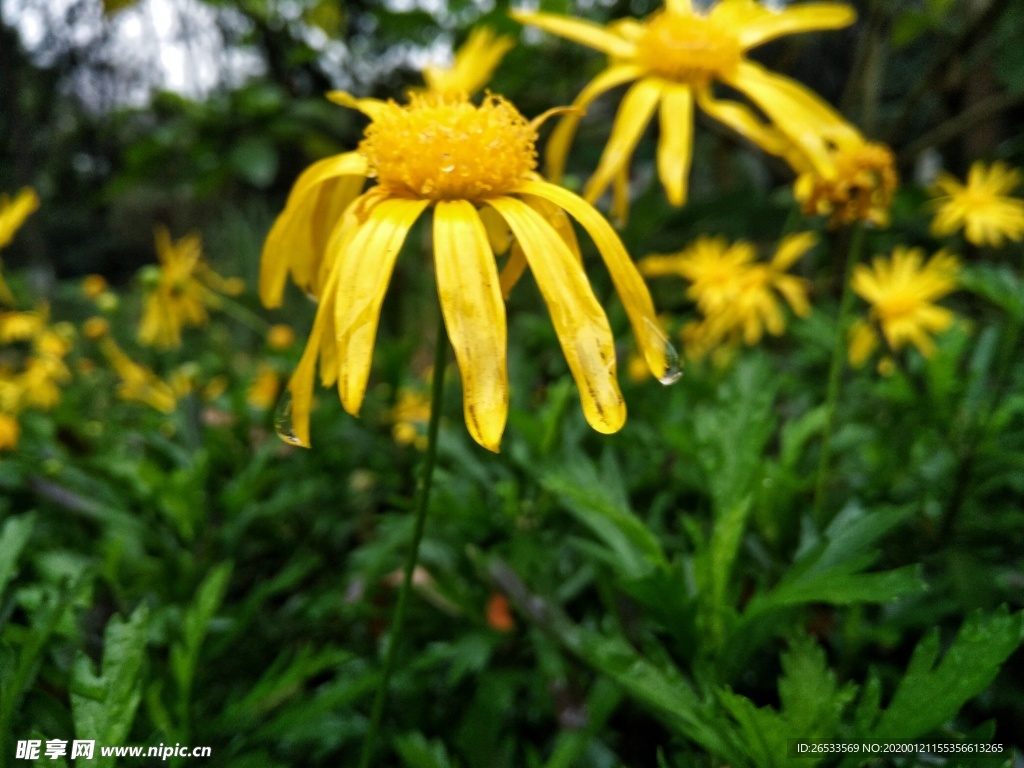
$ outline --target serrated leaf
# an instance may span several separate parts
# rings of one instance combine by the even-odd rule
[[[96,741],[103,744],[120,744],[126,741],[142,696],[142,669],[144,664],[148,614],[146,607],[142,604],[125,623],[118,615],[111,619],[105,632],[101,673],[97,675],[87,657],[80,652],[73,668],[71,702],[76,737]],[[117,758],[97,755],[98,765],[114,765]]]
[[[802,738],[817,739],[827,738],[836,732],[842,713],[856,694],[856,686],[849,684],[839,687],[834,671],[828,666],[824,650],[809,636],[800,636],[793,641],[789,650],[782,657],[783,676],[779,679],[779,692],[782,714],[795,733],[800,734]]]
[[[940,641],[937,629],[930,632],[916,647],[905,674],[872,734],[875,740],[919,738],[941,726],[956,715],[964,704],[987,688],[997,674],[1002,664],[1024,641],[1024,612],[1011,614],[1004,608],[989,617],[979,612],[966,619],[953,643],[938,662]]]

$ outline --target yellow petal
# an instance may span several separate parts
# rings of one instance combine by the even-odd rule
[[[804,152],[820,173],[831,175],[834,169],[833,144],[864,143],[860,133],[848,123],[830,106],[813,93],[795,81],[770,72],[750,61],[743,61],[732,74],[722,79],[746,95],[771,119],[772,123]]]
[[[657,161],[659,176],[670,203],[677,207],[685,204],[687,195],[687,184],[692,154],[693,118],[693,92],[688,86],[667,85],[662,96],[660,111],[660,126],[661,132],[657,153]]]
[[[776,270],[783,271],[790,267],[817,243],[817,235],[812,232],[805,232],[790,235],[784,238],[779,245],[770,265]]]
[[[838,29],[851,25],[856,19],[856,12],[849,6],[837,3],[805,3],[779,11],[772,11],[755,3],[745,3],[756,7],[759,11],[744,20],[743,24],[737,27],[738,42],[742,48],[749,49],[782,36],[813,31]],[[721,3],[720,7],[729,3]]]
[[[549,138],[546,147],[546,170],[548,178],[555,183],[559,182],[564,171],[565,161],[581,117],[578,113],[573,112],[566,115],[561,119]],[[635,65],[614,65],[603,71],[587,84],[573,102],[573,107],[584,110],[601,95],[612,88],[638,78],[643,74],[643,70]]]
[[[850,329],[848,340],[848,352],[850,364],[855,367],[861,367],[877,346],[878,338],[873,328],[866,322],[862,320],[857,320]]]
[[[339,105],[360,111],[372,120],[380,116],[381,112],[386,107],[386,102],[378,99],[370,98],[357,98],[346,92],[338,90],[329,92],[326,95],[327,99]]]
[[[441,93],[463,93],[471,95],[487,84],[504,56],[515,44],[514,38],[503,35],[498,35],[490,27],[478,27],[471,31],[466,41],[456,53],[454,63],[450,68],[428,67],[423,70],[423,77],[430,90]]]
[[[501,254],[508,250],[512,242],[511,233],[503,218],[489,206],[485,206],[478,211],[479,217],[485,227],[490,245],[494,253]]]
[[[505,218],[521,246],[550,312],[555,329],[570,369],[579,389],[584,413],[589,424],[600,433],[612,433],[620,429],[625,420],[625,406],[616,379],[616,365],[613,339],[607,318],[597,301],[582,268],[562,239],[539,214],[524,202],[514,198],[503,197],[489,202]]]
[[[365,392],[371,366],[373,349],[380,311],[396,258],[411,227],[430,202],[426,200],[386,199],[373,209],[343,252],[338,252],[338,285],[335,293],[334,314],[338,361],[338,389],[343,406],[351,415],[358,415]]]
[[[556,35],[603,52],[614,58],[626,59],[635,56],[636,48],[633,43],[597,24],[579,19],[545,13],[514,11],[510,15],[517,21],[525,25],[534,26]]]
[[[681,15],[692,15],[693,11],[692,6],[692,0],[665,0],[665,6],[668,12]]]
[[[621,241],[607,221],[588,203],[568,190],[546,182],[532,181],[521,185],[516,191],[544,198],[559,206],[580,223],[594,241],[604,261],[629,318],[640,349],[655,377],[661,379],[666,375],[668,366],[666,358],[666,341],[656,317],[650,294],[644,281]]]
[[[448,335],[453,347],[463,383],[464,418],[471,435],[480,445],[497,453],[508,413],[507,334],[505,310],[496,267],[485,229],[473,205],[467,201],[439,201],[435,207],[433,228],[435,268],[441,307]]]
[[[584,196],[591,203],[601,196],[618,171],[627,166],[631,155],[645,128],[651,119],[660,99],[664,84],[659,80],[649,78],[638,81],[626,92],[615,118],[610,138],[604,150],[598,167],[586,184]]]
[[[325,213],[321,207],[318,218],[317,195],[323,184],[339,177],[352,176],[354,181],[341,188],[343,195],[357,194],[367,170],[365,158],[354,152],[350,152],[324,159],[310,166],[298,178],[289,195],[285,208],[274,222],[262,250],[259,290],[261,300],[266,307],[273,308],[280,306],[287,274],[289,270],[304,276],[316,275],[322,255],[319,251],[315,240],[318,229],[328,225],[324,220]],[[332,211],[342,204],[340,200],[330,207]],[[303,280],[303,288],[310,287]]]
[[[526,267],[526,260],[521,247],[517,242],[512,245],[509,256],[500,274],[499,282],[503,298],[507,300],[510,294],[512,289],[522,276]]]
[[[11,241],[14,235],[24,222],[26,218],[38,209],[40,203],[37,193],[31,188],[25,187],[10,201],[6,195],[0,197],[0,248],[6,247]]]

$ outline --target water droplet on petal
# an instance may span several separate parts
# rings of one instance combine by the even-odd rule
[[[678,352],[663,331],[651,320],[645,318],[645,323],[650,341],[662,347],[665,355],[665,370],[658,380],[661,384],[667,386],[678,382],[682,376],[682,371]]]
[[[441,172],[449,173],[453,171],[455,167],[455,165],[450,154],[446,153],[441,155],[440,168]]]
[[[285,442],[292,445],[302,445],[301,441],[295,433],[292,418],[292,396],[290,390],[285,390],[275,410],[274,422],[277,435]]]

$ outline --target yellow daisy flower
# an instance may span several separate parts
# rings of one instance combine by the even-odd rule
[[[152,370],[134,361],[110,338],[106,337],[100,341],[103,353],[112,366],[119,379],[117,396],[124,401],[142,403],[164,413],[172,413],[177,406],[178,394],[173,387],[165,382]]]
[[[753,245],[743,241],[730,244],[721,237],[702,237],[679,254],[650,256],[638,262],[641,272],[648,276],[678,275],[691,282],[686,295],[694,301],[703,316],[699,322],[691,322],[681,331],[689,356],[699,359],[719,346],[730,346],[742,342],[749,346],[759,343],[765,332],[777,336],[784,332],[786,323],[779,301],[780,295],[797,315],[803,317],[810,313],[806,281],[785,272],[815,244],[816,236],[812,233],[800,233],[783,238],[771,262],[756,262],[757,251]]]
[[[431,402],[428,396],[422,392],[408,388],[401,388],[398,393],[397,402],[389,412],[390,419],[393,423],[392,434],[395,441],[401,445],[413,445],[419,450],[424,450],[427,446],[427,427],[430,417]]]
[[[642,21],[635,19],[618,20],[606,28],[583,20],[536,12],[513,12],[515,19],[606,53],[611,64],[582,90],[572,105],[583,110],[610,88],[633,82],[623,98],[607,146],[592,177],[587,181],[584,197],[592,203],[613,183],[617,183],[617,211],[624,214],[625,200],[622,192],[630,158],[644,129],[660,106],[660,134],[657,155],[658,174],[670,202],[678,207],[685,203],[692,147],[694,105],[773,154],[786,154],[778,133],[765,127],[746,105],[732,101],[720,101],[713,96],[713,85],[719,82],[743,94],[761,110],[781,133],[794,141],[810,138],[818,131],[816,97],[793,80],[769,72],[746,57],[748,50],[785,35],[846,27],[856,19],[853,9],[839,3],[806,3],[774,12],[751,0],[722,0],[706,12],[694,9],[691,0],[666,0],[665,8]],[[559,180],[580,116],[571,114],[564,117],[548,142],[548,177]],[[825,150],[812,141],[803,151],[821,156]]]
[[[20,426],[16,417],[12,414],[0,412],[0,451],[16,449],[20,435]]]
[[[198,234],[192,233],[173,243],[166,227],[160,226],[154,232],[159,265],[145,268],[141,276],[146,293],[142,317],[138,330],[138,339],[143,345],[166,349],[180,346],[182,328],[189,326],[203,326],[208,320],[207,307],[219,306],[220,299],[216,292],[233,293],[245,287],[236,279],[226,280],[215,273],[202,259],[202,246]]]
[[[315,298],[319,297],[323,272],[320,267],[332,227],[344,211],[363,191],[365,177],[360,173],[352,173],[346,155],[337,155],[314,163],[300,175],[289,194],[283,214],[276,219],[265,241],[261,259],[263,263],[275,263],[277,268],[261,270],[259,290],[262,303],[269,308],[278,308],[282,302],[285,282],[288,275],[305,292]],[[503,56],[515,43],[510,37],[496,35],[490,28],[483,27],[473,31],[459,50],[451,67],[427,66],[422,73],[427,87],[426,92],[444,98],[463,99],[476,93],[487,83]],[[328,98],[346,107],[354,106],[352,100],[345,92],[328,93]]]
[[[275,324],[268,330],[267,337],[267,343],[270,349],[277,351],[281,351],[289,349],[295,342],[295,334],[293,330],[290,326],[283,324]]]
[[[998,161],[988,167],[976,161],[970,168],[966,186],[947,173],[940,175],[935,185],[937,192],[942,194],[931,203],[936,210],[931,229],[933,235],[942,237],[963,229],[967,240],[977,246],[1000,246],[1005,238],[1017,242],[1024,240],[1024,200],[1007,196],[1019,186],[1022,179],[1021,172]]]
[[[280,377],[273,367],[265,363],[260,363],[254,379],[247,392],[247,403],[255,409],[264,410],[272,408],[276,403],[280,387]]]
[[[35,191],[30,188],[24,188],[12,199],[5,194],[0,196],[0,249],[5,248],[11,241],[14,235],[24,222],[27,217],[39,208],[39,199]],[[0,301],[9,305],[14,303],[14,299],[0,271]]]
[[[323,385],[337,384],[343,407],[354,416],[359,412],[367,384],[380,309],[396,259],[410,229],[429,207],[433,209],[434,262],[442,312],[462,376],[466,424],[475,441],[496,452],[508,412],[507,333],[502,288],[489,232],[502,241],[505,233],[484,223],[501,221],[520,247],[511,253],[506,271],[521,272],[520,258],[530,267],[547,304],[572,373],[580,389],[586,419],[597,431],[617,432],[625,420],[625,406],[617,384],[614,345],[609,323],[589,284],[573,240],[564,235],[566,212],[578,221],[595,242],[611,274],[650,368],[659,378],[667,376],[666,341],[657,327],[649,291],[612,228],[586,201],[536,175],[536,129],[543,116],[529,123],[508,100],[489,94],[478,107],[466,98],[412,93],[407,105],[333,94],[333,99],[363,111],[371,120],[358,150],[321,162],[318,179],[345,186],[361,186],[367,177],[377,182],[344,212],[325,219],[316,196],[305,196],[301,207],[289,204],[273,226],[311,240],[304,228],[316,225],[330,259],[309,248],[302,250],[303,261],[282,258],[278,248],[264,253],[260,278],[266,296],[279,297],[288,270],[315,277],[321,302],[306,349],[288,387],[292,397],[292,442],[308,446],[313,380],[318,357]],[[309,186],[305,173],[296,185]]]
[[[50,409],[58,403],[61,395],[60,386],[70,380],[70,373],[63,359],[71,349],[69,338],[73,332],[66,324],[48,325],[48,307],[44,306],[32,312],[0,312],[0,344],[28,344],[28,349],[14,349],[2,356],[3,363],[0,367],[0,410],[14,415],[27,408]]]
[[[911,343],[927,358],[935,350],[931,335],[940,332],[951,326],[955,316],[951,311],[933,303],[957,288],[958,259],[942,249],[925,264],[922,249],[897,246],[889,259],[875,257],[871,266],[859,265],[855,268],[851,284],[854,291],[871,305],[867,320],[858,320],[850,330],[848,351],[851,364],[860,367],[879,344],[878,326],[891,349],[898,350]]]
[[[829,227],[849,224],[855,221],[867,222],[880,227],[888,226],[891,205],[899,180],[892,151],[885,145],[866,141],[848,124],[844,129],[832,132],[831,166],[823,170],[814,166],[809,158],[801,159],[798,153],[791,157],[791,162],[800,173],[794,185],[794,196],[800,202],[805,215],[829,216]]]

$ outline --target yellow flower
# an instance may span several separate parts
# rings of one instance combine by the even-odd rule
[[[202,247],[198,234],[192,233],[173,243],[166,227],[156,228],[155,237],[159,266],[146,268],[141,275],[146,292],[142,319],[138,331],[138,339],[142,344],[159,348],[180,347],[182,328],[189,326],[202,326],[208,321],[207,308],[219,306],[220,299],[216,292],[231,294],[245,287],[237,278],[225,279],[215,273],[202,259]]]
[[[306,276],[322,301],[305,351],[291,382],[293,442],[307,446],[314,371],[319,356],[323,385],[337,384],[342,404],[350,414],[358,414],[366,388],[381,305],[398,254],[412,226],[428,208],[433,208],[434,262],[442,312],[462,376],[466,423],[476,442],[496,452],[508,412],[507,333],[503,292],[528,263],[548,306],[571,371],[579,387],[587,420],[597,431],[617,432],[625,420],[625,407],[616,379],[616,361],[610,325],[590,286],[564,213],[576,219],[594,240],[610,272],[652,373],[663,378],[668,370],[664,336],[657,327],[649,291],[611,227],[587,202],[536,175],[536,126],[542,117],[530,123],[505,99],[490,94],[478,107],[467,99],[414,93],[405,105],[333,94],[334,99],[362,110],[371,120],[358,150],[321,162],[315,179],[340,186],[360,186],[368,176],[377,182],[345,211],[326,218],[315,194],[293,194],[273,230],[290,231],[305,242],[328,241],[329,260],[317,248],[293,249],[289,259],[277,247],[264,251],[260,283],[266,300],[279,301],[287,270]],[[503,240],[493,223],[506,225],[516,240],[503,281],[498,273],[490,233]],[[296,183],[311,189],[309,171]]]
[[[953,323],[954,313],[932,303],[956,289],[959,261],[944,250],[938,252],[925,264],[922,249],[897,246],[889,259],[875,257],[871,266],[858,265],[855,269],[851,284],[854,291],[872,305],[867,320],[858,320],[850,330],[848,355],[852,366],[861,366],[879,344],[877,325],[891,348],[897,351],[911,342],[926,358],[935,350],[931,335],[943,331]]]
[[[0,312],[0,344],[29,344],[28,350],[11,349],[10,354],[5,354],[0,369],[0,411],[16,414],[26,408],[51,409],[60,399],[60,385],[70,380],[70,373],[63,359],[71,347],[70,338],[74,331],[66,324],[48,325],[48,307],[44,305],[39,309],[29,312]]]
[[[19,423],[16,417],[7,413],[0,413],[0,451],[16,449],[20,435],[20,428]]]
[[[810,313],[806,281],[786,273],[787,269],[816,244],[816,237],[812,232],[787,236],[779,245],[770,263],[755,262],[757,253],[754,245],[741,241],[730,245],[721,237],[701,237],[687,249],[677,254],[649,256],[639,262],[641,273],[650,276],[678,275],[691,282],[685,294],[695,302],[703,317],[700,322],[687,324],[682,334],[690,357],[701,358],[718,346],[735,344],[742,340],[748,347],[757,344],[766,332],[778,336],[784,332],[786,322],[778,298],[779,294],[789,304],[795,314],[802,317]]]
[[[7,195],[0,195],[0,249],[6,247],[11,241],[14,235],[22,225],[25,219],[39,207],[39,199],[35,191],[30,188],[23,188],[12,201]],[[0,272],[0,303],[14,304],[14,299],[9,288],[3,278],[2,272]]]
[[[83,333],[88,339],[96,340],[108,334],[110,330],[110,324],[104,317],[95,316],[87,319],[83,325]]]
[[[38,310],[21,312],[17,311],[0,312],[0,344],[7,344],[31,340],[41,333],[46,326],[48,315],[48,307],[44,307]]]
[[[364,163],[353,166],[348,154],[328,157],[313,164],[300,175],[289,194],[284,213],[277,218],[265,241],[261,259],[264,264],[275,263],[276,268],[261,270],[259,290],[262,302],[268,309],[281,306],[285,281],[288,274],[301,289],[315,298],[319,297],[320,281],[324,274],[320,268],[333,223],[339,220],[346,208],[362,193],[365,182]],[[429,92],[441,99],[461,100],[473,94],[486,84],[503,56],[515,44],[511,38],[496,35],[485,27],[473,31],[457,53],[452,68],[426,67],[422,73]],[[347,93],[331,92],[327,97],[347,108],[357,106]],[[365,98],[364,104],[380,104]]]
[[[816,113],[818,99],[794,81],[769,72],[745,56],[750,49],[785,35],[845,27],[856,18],[852,9],[839,3],[807,3],[772,12],[752,0],[722,0],[705,13],[694,9],[690,0],[667,0],[665,8],[644,20],[623,19],[605,28],[591,22],[543,13],[513,12],[515,19],[606,53],[611,64],[582,90],[572,106],[584,109],[610,88],[635,81],[624,96],[599,165],[585,187],[586,200],[595,201],[612,183],[616,184],[617,211],[625,213],[624,183],[630,157],[645,127],[660,107],[660,135],[657,156],[658,174],[671,204],[678,206],[685,204],[692,147],[694,105],[773,154],[786,154],[779,132],[793,140],[820,130]],[[566,156],[580,118],[568,114],[553,133],[548,146],[548,176],[554,180],[561,178]],[[746,104],[715,99],[712,88],[717,82],[741,92],[767,116],[777,130],[765,127]]]
[[[103,276],[96,274],[91,274],[83,278],[81,286],[82,294],[87,298],[93,300],[97,299],[107,288],[107,281]]]
[[[177,405],[177,394],[174,389],[148,368],[130,359],[117,345],[113,340],[108,337],[101,340],[101,348],[120,380],[117,392],[118,397],[129,402],[140,402],[164,413],[172,413]]]
[[[888,225],[890,208],[898,179],[891,150],[886,145],[867,142],[848,125],[833,145],[831,167],[823,171],[808,160],[793,159],[793,164],[801,172],[794,185],[794,195],[801,204],[805,214],[828,216],[832,227],[857,221],[867,222],[883,227]]]
[[[272,350],[281,351],[288,349],[295,343],[295,334],[290,326],[283,324],[275,324],[269,330],[267,334],[267,341],[268,345]]]
[[[253,408],[265,410],[273,407],[276,403],[280,387],[280,377],[272,367],[264,363],[258,367],[256,376],[247,393],[247,401]]]
[[[515,45],[515,40],[509,36],[497,35],[488,27],[480,27],[471,31],[465,43],[456,53],[453,65],[447,68],[428,65],[423,71],[423,77],[429,91],[440,94],[448,94],[454,96],[471,95],[477,92],[489,81],[504,55]]]
[[[940,237],[952,234],[962,228],[968,241],[978,246],[1000,246],[1004,238],[1017,242],[1024,240],[1024,200],[1006,196],[1019,186],[1022,178],[1020,171],[997,161],[988,168],[981,162],[975,162],[970,169],[965,186],[948,174],[942,174],[936,182],[936,191],[943,194],[932,202],[936,212],[931,228],[933,234]]]
[[[425,450],[427,443],[426,431],[430,416],[431,403],[429,398],[422,392],[407,388],[401,388],[398,394],[398,400],[389,413],[390,418],[393,423],[392,432],[395,441],[402,445],[413,444],[419,450]]]

